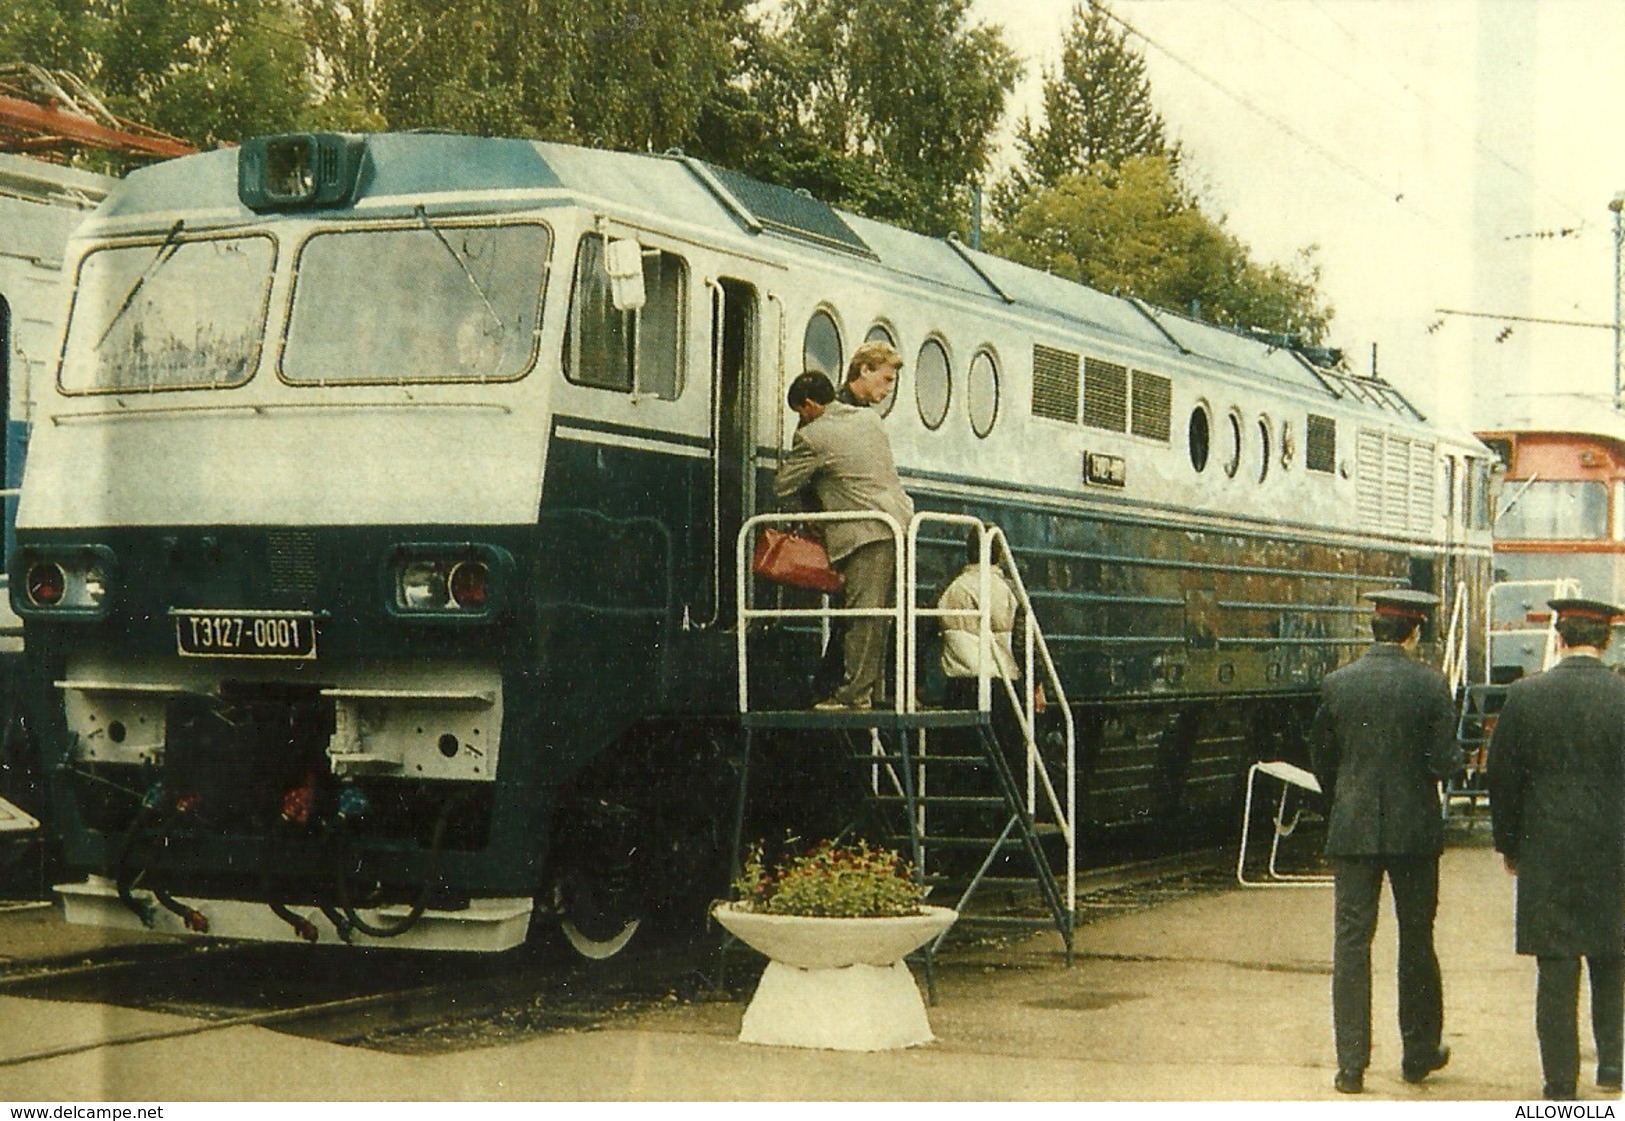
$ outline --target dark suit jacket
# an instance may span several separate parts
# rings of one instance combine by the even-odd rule
[[[1551,670],[1514,683],[1497,721],[1489,749],[1488,785],[1496,850],[1517,860],[1516,941],[1519,953],[1556,956],[1617,955],[1625,951],[1625,681],[1593,657],[1569,656]]]
[[[1414,660],[1399,644],[1375,643],[1356,661],[1327,676],[1310,736],[1313,769],[1331,805],[1326,850],[1330,856],[1437,854],[1442,850],[1443,832],[1437,781],[1457,773],[1461,762],[1455,738],[1455,716],[1448,686],[1441,673]]]
[[[819,417],[796,430],[791,447],[776,476],[775,489],[779,499],[787,499],[811,485],[824,511],[879,510],[891,515],[905,533],[915,508],[901,484],[881,416],[871,408],[848,405],[838,400],[830,403]],[[832,561],[839,561],[856,549],[875,540],[892,540],[891,531],[879,521],[824,522],[824,543]]]

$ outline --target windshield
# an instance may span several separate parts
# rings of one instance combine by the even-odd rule
[[[263,341],[276,246],[268,236],[251,236],[179,240],[179,225],[164,241],[91,250],[80,265],[59,381],[64,393],[91,393],[237,386],[252,377]]]
[[[1527,484],[1509,480],[1503,489],[1502,506],[1494,526],[1494,536],[1499,540],[1604,540],[1608,533],[1608,505],[1606,484],[1594,481],[1536,481]]]
[[[291,317],[280,371],[287,381],[308,384],[503,380],[521,377],[534,362],[543,285],[550,246],[548,230],[534,223],[476,227],[420,219],[419,225],[406,228],[336,231],[313,236],[299,253]]]

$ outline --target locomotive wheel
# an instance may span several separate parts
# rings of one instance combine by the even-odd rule
[[[618,933],[607,939],[594,939],[583,933],[569,918],[561,919],[560,928],[569,944],[580,956],[593,960],[606,960],[615,956],[623,950],[633,938],[641,924],[641,919],[629,919]]]
[[[637,900],[620,891],[613,890],[589,875],[577,873],[555,887],[554,895],[555,907],[559,916],[560,929],[569,945],[580,955],[591,960],[605,960],[618,954],[631,943],[642,922]]]

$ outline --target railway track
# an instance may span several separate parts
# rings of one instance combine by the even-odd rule
[[[737,953],[724,969],[718,963],[715,937],[702,936],[685,943],[655,946],[599,963],[564,958],[533,946],[495,957],[371,950],[363,957],[337,948],[234,943],[147,943],[64,959],[11,962],[0,976],[0,996],[107,1004],[182,1017],[185,1021],[0,1053],[0,1070],[97,1050],[122,1048],[250,1026],[266,1027],[313,1039],[405,1053],[461,1050],[553,1031],[591,1028],[666,1001],[739,1000],[752,986],[757,970]],[[1095,869],[1079,876],[1079,924],[1228,886],[1225,854],[1213,850]]]

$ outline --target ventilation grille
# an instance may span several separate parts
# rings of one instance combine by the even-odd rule
[[[1171,378],[1136,370],[1133,376],[1132,419],[1132,431],[1134,435],[1167,443],[1171,438]]]
[[[1119,432],[1126,430],[1128,407],[1128,371],[1124,366],[1095,359],[1085,360],[1084,424],[1090,427]]]
[[[1329,473],[1335,472],[1336,456],[1336,424],[1332,418],[1313,414],[1307,416],[1305,462],[1308,470]]]
[[[300,531],[272,531],[268,536],[269,563],[272,587],[276,592],[311,593],[316,592],[317,574],[315,539],[312,533]]]
[[[1362,524],[1390,532],[1426,533],[1431,530],[1435,511],[1434,463],[1436,456],[1436,445],[1377,430],[1363,429],[1358,434],[1356,450],[1356,482],[1357,510]]]
[[[1078,415],[1079,393],[1079,355],[1036,344],[1033,349],[1033,375],[1032,416],[1076,423]]]

